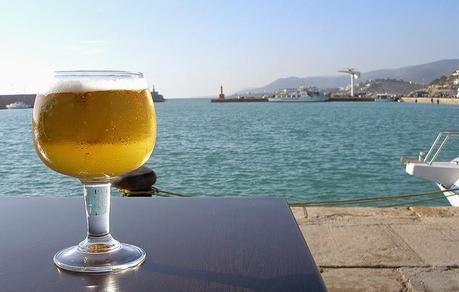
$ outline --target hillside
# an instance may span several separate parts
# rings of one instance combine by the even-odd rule
[[[371,79],[396,79],[408,81],[411,81],[422,84],[427,84],[443,75],[450,75],[455,69],[459,68],[459,59],[447,59],[418,65],[401,67],[400,68],[376,70],[362,73],[361,78],[357,81],[364,82]],[[236,94],[246,94],[247,92],[256,93],[271,92],[278,89],[297,87],[301,85],[314,86],[324,89],[329,88],[343,87],[347,85],[349,81],[349,77],[343,74],[343,75],[308,77],[303,78],[295,77],[280,78],[262,87],[246,89],[236,92]]]
[[[366,94],[366,96],[373,96],[377,94],[389,94],[393,95],[404,96],[408,95],[412,91],[418,90],[424,87],[424,85],[412,82],[407,82],[402,80],[392,79],[374,79],[358,84],[355,89],[355,92],[361,92]]]
[[[403,67],[395,69],[387,69],[379,70],[368,72],[363,75],[363,78],[367,79],[388,78],[395,79],[399,79],[407,81],[411,81],[422,84],[428,84],[434,80],[444,75],[449,75],[459,67],[459,59],[451,59],[447,60],[442,60],[434,62],[419,65]]]

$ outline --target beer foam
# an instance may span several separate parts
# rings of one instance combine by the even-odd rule
[[[54,81],[54,83],[45,91],[48,93],[81,93],[98,91],[119,90],[139,90],[148,89],[147,82],[142,78],[124,78],[90,77],[92,78],[84,77],[65,77]]]

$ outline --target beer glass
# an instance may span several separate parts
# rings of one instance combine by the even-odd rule
[[[110,201],[110,180],[138,168],[148,160],[154,148],[156,137],[156,118],[152,98],[142,74],[123,71],[57,71],[46,89],[39,93],[36,98],[33,111],[33,139],[37,154],[46,165],[57,172],[77,178],[82,182],[87,221],[87,238],[77,245],[59,251],[54,257],[54,263],[62,269],[80,272],[106,272],[120,270],[139,265],[144,261],[146,254],[141,248],[128,244],[118,242],[110,234],[109,223]]]

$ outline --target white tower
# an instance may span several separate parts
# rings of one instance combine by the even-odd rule
[[[345,73],[350,75],[351,80],[350,81],[350,96],[353,97],[354,95],[354,79],[358,79],[360,76],[360,72],[358,71],[354,68],[348,68],[338,71],[339,72]]]

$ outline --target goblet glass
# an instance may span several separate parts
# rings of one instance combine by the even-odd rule
[[[139,247],[119,242],[110,235],[109,221],[110,205],[110,180],[138,168],[148,160],[154,148],[156,137],[156,117],[152,98],[142,74],[123,71],[57,71],[46,89],[37,95],[33,111],[33,139],[37,154],[48,167],[60,173],[77,178],[82,182],[87,221],[87,237],[77,245],[59,251],[54,257],[54,263],[62,269],[80,272],[104,272],[120,270],[141,264],[145,259],[145,252]]]

